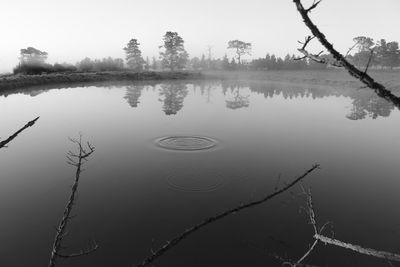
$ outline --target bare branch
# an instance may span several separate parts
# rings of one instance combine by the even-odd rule
[[[86,250],[83,250],[79,253],[72,254],[66,255],[61,254],[60,251],[63,249],[62,242],[67,233],[66,229],[69,222],[74,216],[71,216],[72,209],[74,205],[80,177],[82,164],[84,159],[90,156],[94,151],[94,147],[88,143],[89,152],[85,152],[85,151],[82,145],[82,136],[80,136],[79,140],[70,138],[68,139],[73,143],[77,144],[79,153],[77,154],[69,151],[67,155],[67,163],[72,165],[76,167],[75,180],[72,186],[71,193],[68,201],[63,213],[63,216],[56,230],[56,235],[54,241],[52,250],[51,255],[48,266],[50,267],[54,267],[56,263],[58,257],[66,258],[75,257],[88,254],[98,249],[98,245],[96,243],[90,248]]]
[[[376,257],[392,261],[400,261],[400,255],[394,253],[367,248],[364,248],[358,245],[356,245],[348,243],[335,239],[323,236],[324,235],[316,234],[318,235],[314,235],[314,238],[326,244],[329,244],[337,246],[355,251],[359,253]]]
[[[394,253],[367,248],[364,248],[358,245],[348,243],[322,235],[322,231],[327,224],[326,224],[318,230],[317,224],[315,218],[315,213],[312,200],[311,191],[308,191],[308,212],[311,224],[313,225],[314,231],[314,237],[315,241],[320,241],[326,244],[330,244],[355,251],[362,254],[373,256],[379,258],[385,259],[389,261],[400,261],[400,255]]]
[[[38,117],[30,121],[24,126],[20,129],[5,140],[0,142],[0,149],[4,147],[7,147],[7,144],[13,140],[15,138],[23,131],[29,127],[33,126],[35,123],[40,117]]]
[[[274,193],[268,195],[261,199],[243,204],[236,207],[223,212],[219,214],[205,219],[201,222],[187,229],[169,241],[167,241],[165,245],[155,251],[152,251],[152,255],[151,255],[135,266],[140,267],[147,266],[161,256],[166,252],[181,242],[186,237],[209,224],[219,220],[229,215],[236,213],[240,211],[263,203],[283,193],[295,185],[302,180],[309,174],[320,167],[318,164],[313,166],[303,174],[295,179],[290,183],[278,190],[275,190]]]
[[[98,245],[95,241],[94,244],[90,247],[86,249],[79,251],[81,252],[69,254],[65,255],[60,253],[56,253],[56,256],[63,258],[70,258],[82,256],[87,255],[97,250],[99,246]]]
[[[298,11],[301,15],[306,26],[310,29],[312,33],[329,52],[333,57],[336,60],[348,71],[350,75],[358,79],[363,83],[373,90],[374,90],[377,95],[393,103],[396,107],[400,109],[400,98],[394,95],[381,84],[377,82],[371,77],[367,74],[357,68],[346,60],[344,56],[334,49],[333,45],[327,40],[325,36],[317,27],[311,20],[308,15],[310,9],[305,9],[302,4],[300,0],[292,0],[296,5]]]
[[[309,12],[318,6],[318,4],[323,0],[316,1],[314,0],[313,4],[307,9],[306,10],[307,14]]]
[[[367,73],[369,66],[373,57],[374,51],[374,49],[371,49],[369,58],[365,69],[363,73],[364,73],[364,75]]]

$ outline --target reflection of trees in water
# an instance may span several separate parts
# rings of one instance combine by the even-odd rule
[[[178,83],[180,84],[162,84],[160,87],[159,93],[160,97],[164,97],[163,111],[164,111],[166,115],[173,115],[177,114],[178,111],[182,109],[183,105],[183,102],[188,93],[188,90],[186,84],[182,83]]]
[[[139,99],[142,93],[142,91],[144,88],[144,86],[134,85],[130,85],[132,86],[127,86],[127,89],[124,99],[126,99],[130,106],[134,108],[137,107],[140,102]]]
[[[290,87],[286,85],[259,83],[248,83],[247,85],[243,84],[239,86],[248,86],[252,92],[255,92],[263,94],[265,98],[271,98],[278,95],[282,95],[286,99],[310,97],[313,99],[336,96],[337,97],[342,96],[351,98],[353,107],[352,107],[350,112],[346,117],[352,120],[357,120],[364,119],[368,117],[375,119],[379,117],[388,117],[394,109],[394,105],[383,99],[371,92],[364,90],[358,90],[354,88],[342,88],[324,87],[310,88],[292,85]]]
[[[249,96],[244,96],[240,95],[240,88],[239,86],[236,90],[234,98],[230,100],[226,100],[226,107],[232,109],[237,109],[245,107],[249,107]]]
[[[383,99],[374,94],[366,93],[367,94],[362,94],[358,97],[353,100],[353,106],[350,112],[346,117],[352,120],[359,120],[367,118],[365,117],[370,117],[374,119],[378,118],[379,116],[384,117],[388,117],[393,109],[394,109],[394,105]]]

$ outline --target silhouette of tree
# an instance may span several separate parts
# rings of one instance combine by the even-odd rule
[[[163,37],[164,44],[159,48],[164,47],[165,50],[162,52],[160,52],[160,56],[163,67],[168,68],[172,71],[176,69],[183,69],[188,59],[188,54],[184,47],[184,40],[179,36],[177,32],[172,32],[168,31]]]
[[[41,51],[33,47],[28,47],[25,49],[21,49],[20,52],[20,63],[23,64],[35,64],[39,65],[44,64],[47,59],[48,55],[48,53],[44,51]]]
[[[126,59],[128,67],[136,71],[140,71],[143,70],[143,64],[145,63],[142,57],[139,47],[140,44],[138,43],[137,39],[131,39],[127,45],[124,49],[126,54]]]
[[[232,40],[228,42],[228,49],[235,49],[235,52],[238,60],[238,64],[241,64],[241,58],[242,56],[247,54],[250,55],[251,53],[251,43],[247,43],[239,40]]]

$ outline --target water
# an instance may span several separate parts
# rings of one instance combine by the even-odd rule
[[[74,168],[66,163],[66,151],[76,149],[67,137],[76,137],[80,133],[96,147],[96,151],[86,164],[78,190],[78,199],[73,211],[77,217],[71,221],[66,239],[67,252],[77,252],[94,238],[100,244],[99,250],[91,255],[75,259],[59,260],[58,266],[131,266],[150,254],[150,249],[155,249],[185,229],[207,217],[245,202],[265,196],[317,163],[323,168],[309,176],[303,186],[311,187],[319,223],[333,221],[335,238],[360,245],[399,253],[400,218],[396,204],[400,203],[399,160],[400,143],[399,134],[400,112],[367,90],[258,82],[235,81],[211,82],[186,82],[98,84],[91,86],[51,90],[36,88],[24,94],[11,94],[0,98],[1,124],[0,137],[5,138],[36,116],[41,116],[35,126],[27,129],[6,148],[0,151],[0,266],[46,266],[55,233],[54,228],[60,220],[74,177]],[[154,266],[281,266],[270,254],[297,259],[303,255],[313,241],[313,230],[300,206],[305,206],[300,187],[295,187],[289,192],[267,203],[230,216],[197,232],[159,259]],[[305,262],[322,266],[386,266],[387,262],[334,247],[319,245]]]

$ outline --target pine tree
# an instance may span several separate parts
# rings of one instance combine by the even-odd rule
[[[172,72],[176,69],[180,69],[184,68],[188,59],[188,54],[184,48],[184,40],[179,36],[177,32],[167,32],[163,37],[164,45],[160,47],[164,47],[165,51],[160,53],[161,62],[164,67],[169,68]]]
[[[140,52],[139,45],[140,45],[137,41],[137,39],[131,39],[127,45],[124,49],[126,54],[126,59],[128,67],[136,71],[140,71],[143,70],[143,64],[145,63],[141,55],[141,50]]]

